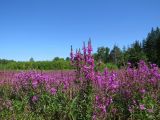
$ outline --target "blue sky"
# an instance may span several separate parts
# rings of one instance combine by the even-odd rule
[[[83,41],[87,41],[91,37],[94,53],[97,49],[97,47],[104,46],[108,46],[110,49],[115,44],[122,48],[124,45],[126,46],[132,43],[136,40],[141,40],[145,38],[152,27],[160,26],[160,0],[0,0],[0,58],[12,59],[21,61],[29,60],[30,57],[32,57],[36,60],[52,60],[55,56],[64,57],[69,56],[70,50],[70,45],[73,45],[73,48],[81,48]]]

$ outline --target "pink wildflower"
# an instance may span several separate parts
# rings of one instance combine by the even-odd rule
[[[55,95],[57,91],[55,88],[51,88],[50,91],[52,95]]]
[[[145,104],[140,104],[139,108],[140,106],[140,110],[145,110],[146,109],[144,105]]]
[[[37,96],[33,96],[32,98],[32,102],[34,102],[38,101],[38,97]]]

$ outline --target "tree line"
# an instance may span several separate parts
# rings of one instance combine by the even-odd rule
[[[117,66],[119,67],[126,66],[128,62],[129,62],[136,66],[139,61],[140,60],[144,60],[153,63],[155,63],[160,66],[160,28],[158,27],[156,28],[152,28],[145,39],[140,41],[138,40],[137,40],[128,47],[123,47],[123,49],[119,48],[116,44],[110,51],[109,47],[102,46],[97,48],[97,52],[93,54],[93,56],[97,64],[101,63],[102,68],[108,66],[106,67],[112,68],[116,68]],[[28,61],[27,62],[8,60],[4,59],[0,59],[0,69],[23,70],[35,69],[42,70],[56,70],[73,69],[71,65],[70,66],[70,61],[69,57],[65,58],[67,59],[56,57],[51,61],[34,61],[34,59],[32,58]]]
[[[140,41],[139,40],[135,40],[135,42],[131,44],[128,48],[124,47],[122,48],[124,49],[119,48],[118,46],[114,45],[113,49],[110,50],[109,47],[105,47],[103,46],[98,48],[96,53],[94,53],[94,57],[96,61],[100,61],[103,63],[112,63],[118,65],[118,67],[124,66],[129,62],[136,66],[139,61],[140,60],[144,60],[153,63],[155,63],[160,66],[160,29],[158,26],[156,29],[152,28],[152,30],[150,31],[145,39]]]
[[[68,57],[66,59],[57,57],[56,57],[51,61],[34,61],[34,59],[32,58],[28,61],[23,62],[21,61],[16,61],[10,60],[0,59],[0,69],[2,70],[6,70],[4,69],[9,70],[34,70],[32,69],[41,70],[65,70],[72,69],[72,66],[70,65],[70,61]]]

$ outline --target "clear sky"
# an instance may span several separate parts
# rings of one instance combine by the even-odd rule
[[[81,48],[83,41],[87,41],[91,37],[94,53],[97,49],[97,47],[103,46],[108,46],[110,49],[115,44],[122,48],[124,45],[126,46],[132,43],[136,40],[141,40],[145,38],[150,31],[152,27],[160,26],[160,0],[0,0],[0,58],[19,60],[29,60],[30,57],[32,57],[36,60],[52,60],[55,56],[64,57],[69,56],[70,50],[70,45],[73,45],[74,48]]]

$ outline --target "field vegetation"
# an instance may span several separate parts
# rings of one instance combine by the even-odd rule
[[[123,67],[123,69],[108,69],[102,66],[103,62],[97,63],[92,53],[91,41],[89,41],[87,47],[84,42],[82,51],[78,51],[74,52],[71,47],[70,60],[70,64],[73,69],[66,71],[40,71],[36,70],[28,71],[18,71],[6,72],[2,71],[0,74],[0,119],[10,119],[25,120],[29,119],[34,120],[103,120],[156,120],[160,119],[160,74],[159,70],[158,65],[146,62],[144,60],[140,60],[137,64],[128,62],[126,66]]]

